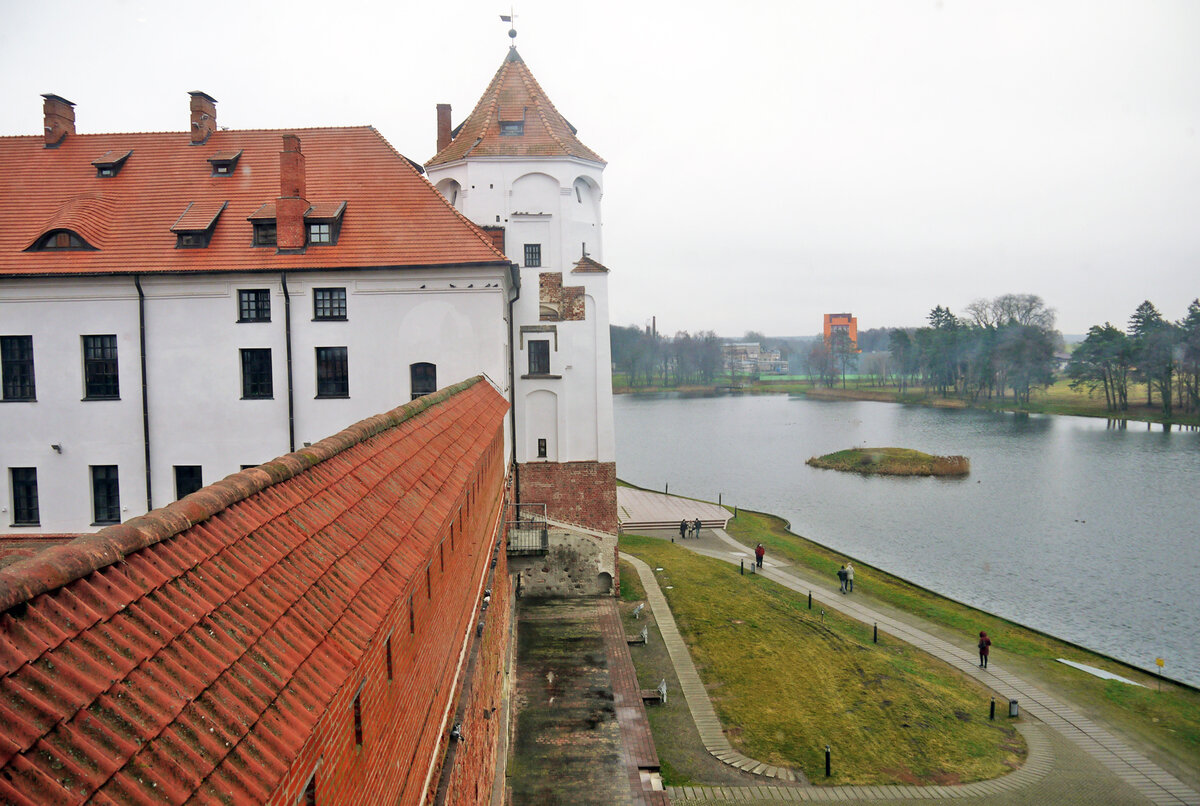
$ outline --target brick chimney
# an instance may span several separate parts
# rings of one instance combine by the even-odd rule
[[[437,113],[437,152],[441,151],[452,141],[451,130],[451,104],[440,103],[436,105]]]
[[[306,197],[305,159],[301,151],[300,139],[294,134],[283,135],[283,150],[280,154],[280,195],[276,204],[277,249],[282,250],[303,249],[306,245],[306,236],[304,216],[309,207]]]
[[[196,145],[203,145],[217,128],[216,119],[216,99],[201,91],[189,91],[190,101],[190,116],[191,144]]]
[[[57,147],[67,135],[76,133],[75,122],[74,104],[59,96],[52,94],[43,94],[44,128],[45,147],[50,148]]]

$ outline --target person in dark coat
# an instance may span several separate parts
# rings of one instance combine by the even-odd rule
[[[702,526],[700,518],[694,519],[693,525],[695,536],[698,540],[699,539]]]
[[[844,565],[838,570],[837,574],[840,585],[840,592],[844,594],[847,592],[847,572]]]
[[[761,569],[763,566],[763,560],[765,553],[765,548],[761,542],[756,547],[755,552],[756,562],[756,566]]]
[[[980,667],[987,668],[990,648],[991,643],[990,639],[984,631],[979,632],[979,640],[978,645],[980,660]]]
[[[686,520],[681,520],[679,528],[680,536],[681,539],[686,539],[689,527]]]

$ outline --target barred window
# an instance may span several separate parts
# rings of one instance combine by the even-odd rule
[[[270,293],[269,289],[238,290],[239,310],[239,322],[269,322],[271,318]]]
[[[309,244],[332,244],[332,226],[328,223],[310,223],[308,226],[308,240]]]
[[[2,400],[35,400],[34,368],[32,336],[0,336],[0,364],[2,366]]]
[[[114,399],[119,397],[117,350],[117,340],[115,335],[99,335],[95,336],[83,336],[85,399]]]
[[[120,523],[120,512],[118,470],[118,466],[91,466],[94,524]]]
[[[550,373],[550,365],[549,340],[531,340],[528,344],[529,366],[529,375],[546,375]]]
[[[541,244],[524,244],[524,263],[525,267],[539,267],[542,265],[541,258]]]
[[[273,380],[272,375],[271,352],[269,348],[241,349],[242,389],[242,399],[269,399],[273,397]]]
[[[317,378],[317,397],[348,397],[348,359],[346,347],[316,347]]]
[[[346,288],[315,288],[314,293],[314,320],[347,320]]]
[[[36,468],[10,468],[11,485],[13,500],[13,517],[12,526],[35,526],[40,524]]]

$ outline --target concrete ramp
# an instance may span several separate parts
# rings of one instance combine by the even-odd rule
[[[681,519],[691,522],[699,518],[704,528],[724,528],[732,516],[731,512],[717,505],[659,493],[624,487],[617,487],[618,518],[621,532],[626,532],[641,529],[678,528]]]

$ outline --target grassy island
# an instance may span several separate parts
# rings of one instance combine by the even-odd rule
[[[963,456],[936,456],[909,449],[887,447],[883,448],[855,448],[836,452],[819,457],[811,457],[806,464],[816,467],[855,473],[902,476],[966,476],[970,470],[969,460]]]

